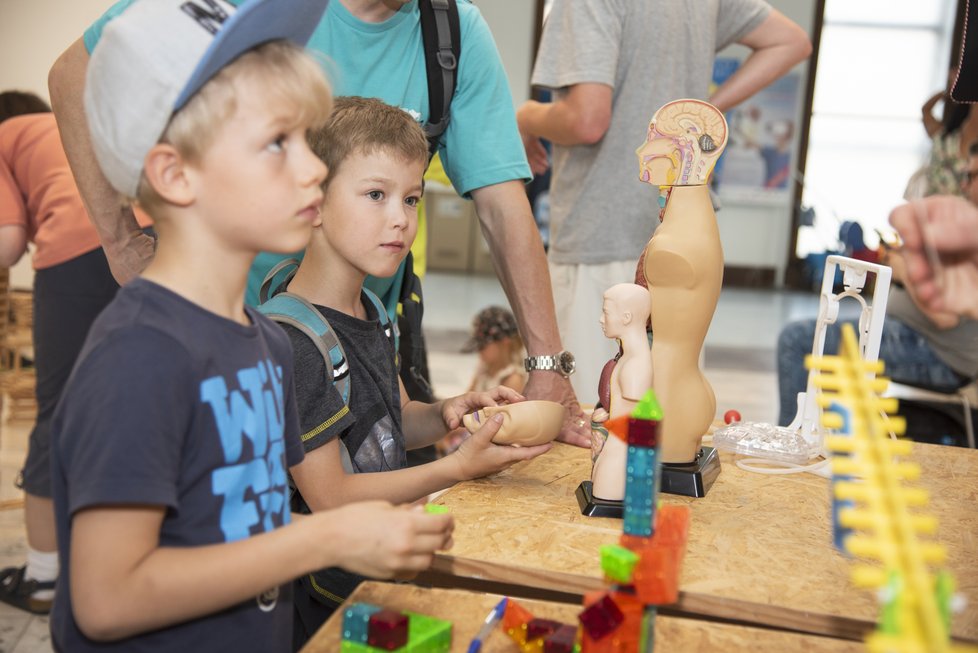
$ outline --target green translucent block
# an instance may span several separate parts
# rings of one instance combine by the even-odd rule
[[[601,566],[605,575],[618,583],[625,584],[631,583],[633,570],[639,559],[637,554],[624,547],[617,545],[603,545],[600,549]]]

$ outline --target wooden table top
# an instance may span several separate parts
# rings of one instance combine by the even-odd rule
[[[732,454],[721,453],[722,472],[706,497],[698,499],[662,494],[664,502],[692,506],[690,536],[681,579],[680,612],[747,621],[842,637],[858,637],[879,614],[873,594],[852,586],[849,579],[852,562],[832,547],[828,480],[811,474],[763,475],[739,470]],[[598,553],[600,545],[616,542],[622,530],[622,520],[581,516],[574,494],[579,483],[590,476],[589,450],[557,444],[551,452],[489,478],[458,484],[435,501],[448,507],[456,519],[454,549],[437,557],[433,568],[442,574],[580,594],[603,587]],[[978,640],[978,451],[915,443],[913,457],[924,471],[918,484],[931,492],[929,512],[939,519],[938,537],[948,548],[948,566],[968,604],[964,612],[955,616],[952,631],[955,636]]]
[[[665,651],[750,651],[754,653],[781,653],[788,651],[819,653],[846,653],[864,650],[862,643],[820,637],[671,617],[658,616],[656,620],[655,649]],[[361,584],[347,602],[365,602],[400,611],[406,610],[453,621],[452,652],[465,653],[471,639],[479,630],[485,617],[500,599],[499,595],[448,589],[428,589],[410,585],[397,585],[370,581]],[[310,642],[302,649],[302,653],[334,653],[340,649],[342,613],[340,608],[327,622]],[[537,617],[552,619],[569,624],[576,624],[580,607],[569,604],[519,599],[519,603]],[[517,653],[518,647],[499,627],[485,640],[482,651],[486,653]]]

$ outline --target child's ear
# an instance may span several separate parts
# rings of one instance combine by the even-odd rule
[[[179,206],[186,206],[193,202],[195,196],[192,185],[187,175],[186,162],[174,146],[166,143],[159,143],[154,145],[144,159],[144,174],[148,182],[155,191],[164,201]]]

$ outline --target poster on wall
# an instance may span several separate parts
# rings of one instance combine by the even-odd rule
[[[722,197],[782,201],[788,199],[793,178],[797,132],[796,117],[798,113],[800,80],[798,74],[788,74],[726,113],[729,130],[728,144],[716,167],[713,185]],[[738,59],[718,58],[714,67],[714,85],[722,84],[739,66]]]

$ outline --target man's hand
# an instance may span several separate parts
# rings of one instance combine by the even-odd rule
[[[948,196],[932,196],[895,208],[890,216],[890,222],[896,228],[904,242],[902,252],[906,265],[906,284],[913,285],[917,299],[928,309],[935,311],[948,311],[978,319],[978,208],[961,198]]]
[[[558,402],[565,406],[567,411],[558,441],[582,447],[591,447],[589,424],[581,409],[569,379],[553,372],[545,371],[535,371],[530,373],[528,381],[524,389],[524,394],[527,399],[544,399]]]

